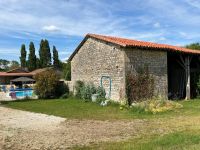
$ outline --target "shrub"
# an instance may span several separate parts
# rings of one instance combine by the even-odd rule
[[[96,95],[97,93],[98,95],[97,99],[102,100],[104,100],[106,95],[105,89],[103,87],[99,86],[96,91]]]
[[[68,63],[62,63],[63,77],[65,80],[70,81],[71,81],[71,62],[66,62]]]
[[[52,98],[56,97],[56,88],[58,87],[58,83],[59,79],[56,73],[54,72],[56,71],[50,70],[46,70],[48,71],[44,71],[35,75],[34,78],[36,81],[35,90],[36,96],[37,94],[39,98]]]
[[[87,85],[83,84],[85,85],[81,88],[81,98],[85,100],[91,100],[92,93],[93,94],[97,93],[96,92],[96,89],[94,85],[92,84],[85,84]]]
[[[128,99],[128,103],[130,106],[132,102],[136,101],[138,102],[144,100],[151,99],[153,97],[154,89],[154,81],[153,77],[149,74],[148,67],[143,68],[145,69],[140,69],[137,74],[133,74],[131,73],[127,75],[126,80],[126,94]]]
[[[76,97],[81,98],[81,91],[84,86],[84,82],[79,80],[77,82],[76,80],[75,87],[76,92],[75,95]]]
[[[98,94],[97,100],[98,99],[104,100],[105,98],[106,93],[105,92],[104,88],[100,87],[96,88],[93,84],[85,84],[85,83],[81,81],[77,81],[75,85],[76,95],[75,93],[76,97],[86,100],[91,100],[92,95],[94,94]]]
[[[120,102],[120,110],[127,109],[129,109],[128,101],[125,97],[124,99],[121,99]]]
[[[69,97],[69,93],[66,93],[64,94],[59,98],[63,99],[67,99]]]
[[[167,111],[176,109],[184,107],[182,105],[176,102],[171,101],[162,99],[163,98],[156,98],[148,100],[138,103],[134,104],[133,102],[134,105],[131,106],[133,106],[133,110],[139,112],[139,113],[144,112],[149,112],[154,114],[162,112],[166,112]]]
[[[66,94],[67,95],[69,95],[69,89],[68,85],[63,82],[58,82],[55,93],[55,97],[58,98]]]

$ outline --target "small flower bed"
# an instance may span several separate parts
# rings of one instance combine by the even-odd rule
[[[138,103],[133,103],[131,106],[133,110],[138,110],[140,112],[149,112],[155,114],[162,112],[164,112],[172,110],[178,109],[183,107],[184,106],[176,102],[162,99],[163,98],[153,98],[155,99],[148,100]]]

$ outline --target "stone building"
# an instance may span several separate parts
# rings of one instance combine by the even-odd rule
[[[200,51],[197,51],[180,47],[162,44],[153,43],[127,39],[115,37],[92,34],[87,34],[86,36],[73,53],[68,60],[71,61],[71,75],[72,79],[71,81],[73,85],[77,80],[81,80],[86,82],[95,84],[97,86],[103,86],[106,90],[108,97],[114,100],[119,100],[125,96],[126,79],[126,75],[131,71],[134,73],[136,73],[138,69],[147,65],[150,73],[154,78],[154,86],[155,95],[160,95],[167,98],[169,96],[181,98],[188,98],[196,96],[196,88],[194,83],[197,77],[200,67],[199,61]]]

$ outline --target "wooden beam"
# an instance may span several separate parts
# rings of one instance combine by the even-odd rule
[[[183,67],[185,71],[186,83],[186,88],[185,86],[186,91],[186,95],[185,99],[187,100],[191,99],[191,95],[190,90],[191,90],[190,85],[190,65],[192,58],[192,56],[185,56],[185,60],[184,58],[181,54],[180,57],[181,62],[178,61],[179,64]]]
[[[186,95],[185,99],[188,100],[191,98],[190,89],[190,63],[192,58],[190,56],[186,56],[185,59],[185,66],[186,80]]]

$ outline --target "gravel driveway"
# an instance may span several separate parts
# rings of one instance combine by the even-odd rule
[[[107,141],[119,141],[126,140],[130,138],[144,137],[148,135],[152,135],[157,134],[161,136],[170,132],[181,130],[186,127],[191,127],[191,121],[195,120],[199,127],[200,121],[199,123],[200,117],[190,119],[186,117],[173,118],[161,119],[146,120],[144,119],[122,120],[111,120],[107,121],[89,120],[68,119],[54,116],[44,115],[46,114],[33,113],[4,107],[0,106],[0,149],[19,150],[47,150],[45,149],[52,150],[58,149],[61,150],[70,149],[75,146],[79,146],[88,145],[92,143],[95,143]]]
[[[80,146],[105,141],[116,141],[125,140],[133,136],[137,137],[147,133],[149,134],[149,131],[159,133],[157,128],[152,128],[152,122],[150,126],[149,121],[145,120],[137,120],[129,121],[125,120],[115,121],[108,121],[86,120],[66,119],[64,118],[29,112],[17,110],[0,106],[0,149],[18,150],[47,149],[53,150],[56,149],[69,149],[75,146]],[[165,133],[167,129],[163,129],[159,131],[161,133]]]

